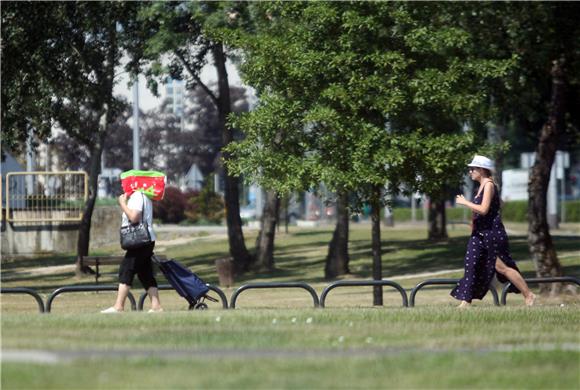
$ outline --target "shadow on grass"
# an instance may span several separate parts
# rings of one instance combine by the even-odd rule
[[[18,257],[8,260],[2,262],[2,271],[3,273],[7,270],[18,268],[34,267],[57,266],[68,265],[75,264],[76,256],[68,254],[66,255],[40,255],[36,257],[32,258],[24,258]]]
[[[236,283],[247,283],[253,281],[276,280],[291,280],[312,283],[324,282],[324,270],[331,230],[326,231],[308,231],[292,233],[284,236],[284,240],[276,245],[275,256],[275,269],[270,272],[250,272],[237,278]],[[426,239],[382,239],[382,264],[384,277],[417,273],[438,271],[463,267],[463,260],[469,236],[465,235],[438,242],[433,242]],[[62,256],[54,255],[40,256],[36,258],[22,258],[2,263],[2,282],[10,286],[24,285],[34,288],[50,290],[66,285],[94,284],[94,276],[88,275],[81,279],[76,278],[73,272],[59,272],[48,274],[31,274],[19,272],[31,268],[47,266],[72,265],[75,261],[75,256],[68,254]],[[202,246],[181,246],[168,249],[165,253],[169,258],[173,258],[200,275],[206,282],[216,284],[218,279],[215,268],[215,260],[229,256],[227,241],[217,244],[213,243],[208,247]],[[372,278],[372,251],[370,239],[357,238],[352,238],[349,244],[351,273],[356,277]],[[527,236],[510,236],[510,247],[515,261],[530,260]],[[557,250],[569,252],[580,249],[577,236],[556,236],[552,236]],[[117,266],[102,267],[100,283],[105,284],[116,283]],[[580,275],[580,265],[563,265],[564,275],[576,276]],[[535,277],[534,272],[525,272],[524,277]],[[164,277],[158,272],[159,283],[165,283]],[[96,251],[90,254],[107,254]]]

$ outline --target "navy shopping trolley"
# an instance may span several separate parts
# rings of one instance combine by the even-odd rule
[[[166,260],[162,260],[153,255],[151,259],[155,262],[170,284],[177,292],[181,296],[186,299],[189,304],[189,310],[195,309],[204,310],[208,308],[207,304],[203,302],[206,299],[213,302],[218,302],[218,300],[208,295],[209,288],[204,281],[188,269],[173,259]]]

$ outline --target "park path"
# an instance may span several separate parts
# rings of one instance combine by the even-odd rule
[[[309,350],[301,349],[297,350],[279,349],[189,349],[179,350],[171,349],[137,350],[122,349],[118,350],[106,350],[90,349],[77,351],[65,350],[52,351],[46,350],[2,350],[0,359],[2,363],[29,363],[52,364],[64,363],[81,359],[111,359],[144,358],[179,359],[213,359],[220,360],[226,358],[243,359],[286,358],[294,359],[317,358],[341,358],[393,356],[407,353],[416,354],[477,353],[491,353],[551,351],[565,351],[580,352],[580,344],[572,343],[555,344],[550,342],[541,344],[497,345],[475,348],[421,348],[417,347],[367,348],[342,348]]]

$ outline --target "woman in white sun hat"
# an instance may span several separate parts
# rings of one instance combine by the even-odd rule
[[[523,294],[526,306],[534,305],[535,296],[530,290],[510,254],[508,239],[500,214],[500,201],[497,187],[493,179],[494,162],[485,156],[476,155],[468,166],[471,179],[477,183],[472,202],[465,199],[463,195],[457,195],[456,203],[467,207],[473,211],[473,222],[472,233],[468,243],[465,259],[465,274],[452,291],[450,295],[461,301],[460,308],[470,307],[472,299],[482,299],[487,292],[493,277],[497,272],[498,281],[505,283],[509,280],[512,284],[509,291]]]

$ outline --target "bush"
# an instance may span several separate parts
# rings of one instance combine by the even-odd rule
[[[521,201],[512,201],[504,203],[502,209],[502,218],[504,221],[517,222],[527,222],[527,214],[528,202],[525,200]],[[580,200],[576,200],[572,201],[564,201],[565,209],[565,221],[575,223],[580,222]],[[560,206],[558,206],[558,213],[560,213]]]
[[[503,203],[501,211],[502,219],[503,221],[518,222],[527,222],[527,210],[528,204],[527,200],[521,200],[519,201],[511,201]]]
[[[218,224],[221,223],[225,216],[225,205],[221,196],[212,190],[213,186],[210,182],[203,188],[201,192],[197,192],[191,191],[186,194],[187,202],[185,209],[185,215],[189,221],[196,223],[201,222]]]
[[[187,200],[183,193],[178,188],[172,187],[167,187],[165,190],[165,194],[163,200],[153,202],[154,207],[153,208],[155,218],[159,218],[163,223],[180,223],[185,217],[184,211],[186,207]]]
[[[512,201],[503,203],[501,212],[502,220],[508,222],[527,222],[527,211],[528,203],[526,199],[522,201]],[[580,222],[580,200],[575,200],[573,201],[565,201],[565,206],[566,222],[576,223]],[[393,210],[395,222],[400,221],[411,221],[411,208],[394,208]],[[463,207],[446,208],[446,216],[448,221],[457,220],[463,220],[464,211]],[[416,208],[416,220],[423,220],[423,208]],[[467,210],[467,219],[471,219],[471,214]]]
[[[565,201],[565,222],[572,222],[576,223],[580,222],[580,200],[575,200],[573,201]]]
[[[395,224],[398,221],[411,221],[411,208],[393,208],[393,212]],[[446,208],[446,217],[447,221],[462,221],[464,218],[464,210],[461,208]],[[422,206],[421,207],[416,208],[416,220],[421,221],[424,219]],[[468,221],[471,217],[469,211],[465,214]]]

